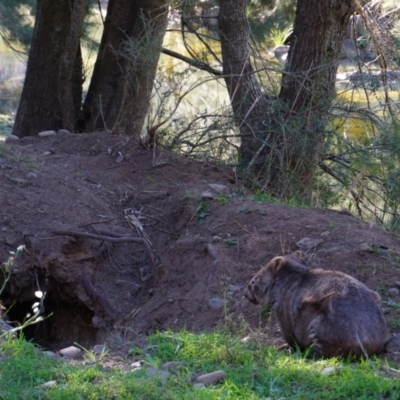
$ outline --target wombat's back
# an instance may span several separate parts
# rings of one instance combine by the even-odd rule
[[[345,356],[351,354],[359,357],[371,355],[381,351],[388,338],[388,332],[385,320],[379,304],[379,296],[360,282],[349,276],[345,275],[339,285],[341,292],[333,290],[320,300],[316,297],[314,301],[304,301],[305,312],[310,315],[306,333],[308,340],[306,347],[313,345],[314,353],[324,356]],[[321,274],[321,279],[336,279],[329,274]]]
[[[314,354],[322,356],[345,356],[351,354],[359,357],[371,355],[381,351],[388,338],[388,332],[385,320],[380,307],[380,296],[356,279],[341,272],[317,269],[308,269],[292,259],[284,257],[284,264],[277,270],[269,295],[273,304],[274,314],[280,324],[283,336],[290,345],[298,344],[300,348],[305,349],[311,346]]]

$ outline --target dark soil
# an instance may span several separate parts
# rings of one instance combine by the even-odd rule
[[[383,231],[373,224],[361,221],[351,215],[331,210],[307,209],[255,201],[252,194],[239,182],[232,170],[166,152],[146,149],[134,139],[100,134],[42,138],[27,138],[0,148],[0,260],[4,262],[19,245],[25,245],[26,249],[13,268],[11,278],[2,295],[2,303],[10,309],[8,319],[21,321],[35,300],[34,291],[46,292],[44,315],[53,314],[50,318],[26,331],[26,335],[46,347],[57,348],[76,342],[84,346],[105,340],[122,342],[151,331],[168,329],[210,330],[223,323],[236,324],[246,321],[253,329],[260,327],[266,330],[269,343],[280,344],[280,336],[276,326],[268,321],[267,311],[249,304],[243,297],[242,289],[255,272],[273,256],[291,252],[300,248],[296,243],[305,238],[322,241],[316,247],[302,248],[305,263],[310,266],[343,271],[354,276],[381,294],[388,322],[393,332],[400,331],[400,298],[392,289],[400,285],[400,244],[398,236]],[[113,237],[114,241],[78,237],[74,232]],[[115,242],[120,236],[142,238],[141,242]],[[221,184],[226,188],[211,188],[208,184]],[[146,243],[150,245],[151,253],[146,250]],[[59,231],[70,231],[67,236]]]

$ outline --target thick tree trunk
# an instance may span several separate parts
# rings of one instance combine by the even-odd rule
[[[35,135],[42,130],[63,128],[61,105],[59,99],[59,83],[58,79],[61,57],[64,51],[65,40],[68,35],[70,27],[72,4],[71,0],[38,0],[34,31],[27,67],[24,85],[13,129],[13,133],[20,137]],[[78,59],[80,54],[77,50],[76,55],[73,82],[79,82],[82,75],[81,64]],[[78,98],[76,86],[74,86],[75,99]]]
[[[284,152],[289,172],[301,184],[303,192],[307,192],[310,188],[313,176],[317,166],[321,147],[325,138],[324,133],[327,120],[327,112],[335,95],[335,83],[339,57],[349,18],[355,10],[354,0],[298,0],[292,39],[279,96],[285,107],[286,139]]]
[[[266,135],[263,121],[266,115],[267,105],[267,100],[255,78],[253,69],[250,60],[250,53],[249,44],[250,30],[246,15],[247,0],[220,0],[220,10],[218,20],[220,32],[221,47],[223,62],[223,71],[234,115],[240,128],[241,142],[239,153],[239,162],[245,166],[254,165],[256,154],[262,146]]]
[[[60,61],[59,74],[58,78],[59,82],[58,91],[62,114],[63,128],[67,129],[73,133],[77,124],[77,119],[81,105],[82,83],[82,78],[77,81],[74,80],[82,69],[82,65],[76,64],[81,61],[80,46],[80,39],[82,32],[86,6],[86,0],[74,0],[69,33],[66,40],[64,50]],[[76,66],[79,68],[76,72]]]
[[[131,135],[140,133],[148,110],[150,98],[163,39],[167,24],[168,0],[137,0],[133,1],[117,0],[110,0],[100,48],[86,99],[83,107],[82,124],[85,131],[106,130],[122,132]]]
[[[240,150],[240,160],[260,183],[279,197],[309,197],[312,181],[318,162],[318,156],[324,137],[327,113],[334,95],[337,64],[347,23],[354,10],[353,0],[324,0],[317,2],[310,0],[298,0],[294,29],[288,60],[282,80],[282,86],[279,98],[280,102],[275,102],[275,111],[262,93],[249,61],[249,28],[245,11],[247,0],[220,0],[219,22],[224,74],[234,114],[238,121],[242,138]]]

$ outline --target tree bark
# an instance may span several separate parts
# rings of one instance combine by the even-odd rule
[[[74,0],[73,8],[71,18],[71,23],[68,35],[65,44],[64,50],[61,56],[58,79],[58,91],[60,104],[61,108],[63,127],[71,132],[76,129],[79,113],[81,107],[82,85],[82,74],[78,80],[73,79],[79,77],[79,71],[82,71],[81,59],[80,46],[80,39],[82,32],[86,6],[86,0]]]
[[[319,152],[323,143],[328,110],[335,94],[335,82],[339,56],[348,21],[355,8],[352,0],[324,0],[317,2],[310,0],[298,0],[292,41],[282,81],[282,85],[278,101],[268,101],[268,93],[263,94],[250,63],[249,52],[249,28],[246,16],[247,0],[220,0],[219,26],[221,35],[221,46],[223,58],[223,69],[233,111],[240,127],[241,141],[239,160],[263,187],[267,187],[275,195],[288,198],[297,197],[307,198],[310,193],[313,177],[317,167]]]
[[[249,44],[250,30],[246,15],[247,0],[220,0],[220,10],[218,20],[220,35],[224,78],[230,98],[232,109],[240,129],[241,141],[239,152],[239,163],[246,166],[255,161],[253,159],[263,144],[265,137],[265,127],[263,123],[266,113],[268,103],[255,77],[250,60],[250,51]]]
[[[148,110],[152,89],[167,23],[168,0],[137,0],[128,2],[124,0],[110,0],[101,43],[92,78],[83,108],[82,119],[83,129],[88,132],[99,130],[109,130],[115,132],[122,132],[131,135],[140,133]]]
[[[61,56],[64,51],[65,40],[69,31],[71,19],[71,0],[38,0],[33,37],[29,55],[25,80],[12,134],[20,137],[37,135],[39,131],[50,129],[58,129],[63,127],[61,106],[58,96],[58,76]]]
[[[283,77],[279,97],[284,105],[284,118],[286,122],[286,130],[285,157],[289,172],[301,184],[303,192],[309,192],[319,159],[320,150],[325,138],[325,130],[328,112],[335,94],[335,84],[339,57],[348,22],[355,9],[354,0],[298,0],[292,39]]]

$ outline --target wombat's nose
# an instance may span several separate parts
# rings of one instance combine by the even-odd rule
[[[250,286],[247,286],[244,292],[244,297],[246,297],[250,302],[255,303],[256,301],[250,288],[248,287]]]

